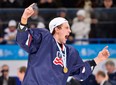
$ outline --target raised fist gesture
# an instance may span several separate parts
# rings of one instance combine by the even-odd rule
[[[33,15],[34,12],[33,7],[33,6],[36,4],[34,3],[32,4],[24,10],[21,20],[22,25],[23,24],[27,24],[27,21],[29,17]]]

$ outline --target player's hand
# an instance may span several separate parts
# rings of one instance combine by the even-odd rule
[[[33,7],[35,3],[32,4],[24,10],[24,12],[22,16],[24,18],[28,19],[34,12]]]
[[[32,4],[24,10],[23,14],[21,18],[21,23],[23,24],[27,24],[27,21],[29,17],[33,15],[34,12],[33,7],[35,4],[34,2],[33,4]]]
[[[111,55],[110,54],[108,50],[108,46],[106,46],[103,50],[99,52],[98,56],[94,59],[96,63],[97,64],[107,59],[109,59],[107,58]]]

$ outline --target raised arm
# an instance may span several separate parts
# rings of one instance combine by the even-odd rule
[[[40,36],[38,32],[37,34],[37,30],[35,34],[33,34],[33,31],[36,29],[32,30],[27,28],[26,26],[28,19],[34,12],[33,7],[35,4],[34,3],[32,4],[24,10],[23,14],[21,18],[21,21],[18,26],[18,32],[16,38],[16,42],[17,40],[18,45],[20,45],[20,47],[21,47],[26,51],[29,53],[31,50],[31,52],[35,52],[37,50],[37,46],[34,46],[37,44],[35,44],[32,46],[31,44],[34,39],[34,36],[39,36],[35,39],[39,39]],[[38,41],[39,43],[39,40],[35,40]]]
[[[73,55],[71,56],[75,57],[73,56],[77,56],[75,60],[75,67],[74,65],[72,71],[71,75],[72,75],[77,79],[81,81],[87,79],[89,75],[91,75],[93,70],[96,65],[105,60],[110,56],[110,54],[107,48],[109,47],[107,45],[103,50],[99,52],[98,56],[94,59],[90,61],[83,62],[78,53],[78,52],[75,51]]]

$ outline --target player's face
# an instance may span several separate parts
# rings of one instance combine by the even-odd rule
[[[66,22],[67,23],[63,23],[60,28],[61,29],[58,29],[59,42],[65,44],[71,32],[69,24]]]

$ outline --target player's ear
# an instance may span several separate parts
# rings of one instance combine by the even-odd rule
[[[59,28],[57,26],[54,30],[55,33],[58,33],[59,32]]]

